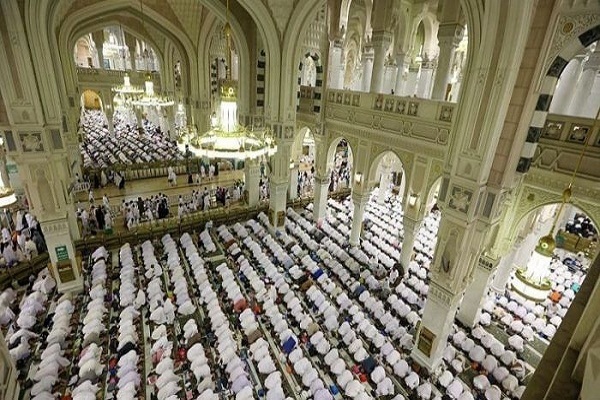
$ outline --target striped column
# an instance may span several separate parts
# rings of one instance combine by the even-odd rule
[[[218,78],[217,61],[215,58],[211,63],[210,67],[211,91],[211,95],[213,96],[217,96],[218,92]]]
[[[304,63],[300,62],[298,70],[297,90],[296,109],[298,112],[300,108],[300,102],[301,92],[300,94],[302,77],[303,64]]]
[[[317,54],[311,56],[315,62],[316,72],[316,80],[314,94],[313,111],[316,113],[320,113],[321,109],[322,96],[323,88],[323,67],[319,57]]]
[[[579,54],[583,53],[588,46],[600,39],[600,25],[599,25],[585,32],[566,44],[550,66],[544,78],[533,116],[528,131],[527,136],[516,170],[521,173],[526,173],[530,168],[538,143],[543,131],[553,95],[557,85],[558,79],[570,60]]]
[[[262,113],[264,110],[265,86],[265,76],[266,56],[264,50],[261,50],[258,58],[257,65],[256,90],[256,101],[257,113]]]

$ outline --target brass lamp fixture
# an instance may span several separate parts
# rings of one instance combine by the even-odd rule
[[[228,66],[226,70],[226,78],[220,82],[219,98],[220,96],[219,112],[211,114],[211,129],[204,133],[186,132],[179,137],[178,144],[180,150],[187,153],[188,151],[198,157],[206,157],[210,159],[235,159],[244,160],[274,155],[277,150],[275,142],[269,129],[265,129],[261,131],[249,131],[238,123],[237,110],[237,82],[231,78],[232,61],[231,38],[232,32],[229,20],[229,1],[227,0],[227,7],[226,20],[223,31],[226,37]]]
[[[585,142],[576,166],[571,176],[570,181],[567,186],[563,191],[559,208],[555,215],[553,223],[548,234],[540,238],[536,247],[526,267],[517,270],[515,276],[511,284],[512,289],[518,294],[526,299],[538,302],[542,301],[546,299],[552,287],[548,277],[550,266],[556,245],[554,237],[554,231],[564,208],[565,204],[571,202],[573,184],[590,141],[592,130],[590,130],[590,134],[585,138]],[[600,115],[600,107],[595,118],[596,123]]]

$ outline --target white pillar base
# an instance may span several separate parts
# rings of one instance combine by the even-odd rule
[[[416,338],[416,342],[411,353],[411,357],[421,365],[430,371],[433,371],[440,365],[447,342],[447,338],[451,331],[460,296],[450,292],[441,284],[431,280],[430,285],[429,294],[425,306],[418,336]]]
[[[319,224],[326,215],[327,211],[327,203],[328,193],[329,179],[315,176],[314,198],[313,221]]]
[[[466,288],[459,310],[457,314],[457,319],[463,324],[468,327],[472,327],[478,322],[481,312],[482,306],[488,292],[488,284],[492,275],[492,269],[493,264],[490,264],[488,269],[483,263],[479,262],[474,271],[473,280]]]

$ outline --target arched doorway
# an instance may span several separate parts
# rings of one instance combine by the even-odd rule
[[[347,188],[351,188],[352,184],[353,160],[353,152],[349,143],[344,137],[338,137],[331,143],[328,150],[327,159],[328,170],[330,180],[328,192],[336,192]]]
[[[81,96],[81,107],[86,110],[96,110],[103,111],[103,104],[99,94],[93,90],[88,89],[84,90]]]
[[[315,142],[314,137],[311,131],[308,127],[304,127],[298,133],[292,146],[290,168],[291,166],[290,177],[290,198],[312,196],[314,192],[314,178]]]
[[[401,161],[397,154],[392,151],[385,151],[377,156],[372,163],[370,170],[369,181],[371,186],[378,186],[377,193],[377,202],[381,204],[390,197],[396,197],[403,198],[406,185],[406,175]]]

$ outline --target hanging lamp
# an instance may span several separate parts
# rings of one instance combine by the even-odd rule
[[[553,286],[548,278],[550,271],[550,267],[556,244],[554,237],[554,231],[564,207],[566,203],[571,201],[574,180],[579,169],[590,141],[591,129],[590,134],[586,137],[583,149],[579,157],[578,162],[571,176],[570,181],[567,186],[563,191],[560,205],[548,234],[540,238],[525,268],[519,268],[516,272],[511,284],[512,289],[519,295],[527,300],[538,302],[544,301],[548,296]],[[595,118],[594,126],[600,116],[600,106]]]
[[[224,28],[224,33],[226,37],[228,67],[226,71],[226,78],[219,83],[219,113],[211,114],[211,129],[205,133],[199,134],[189,130],[180,136],[178,143],[181,151],[190,152],[198,157],[206,157],[210,159],[237,159],[241,160],[252,159],[275,154],[277,148],[269,130],[257,131],[249,131],[238,123],[237,112],[237,82],[231,79],[231,27],[229,21],[229,1],[227,0],[226,22]]]

